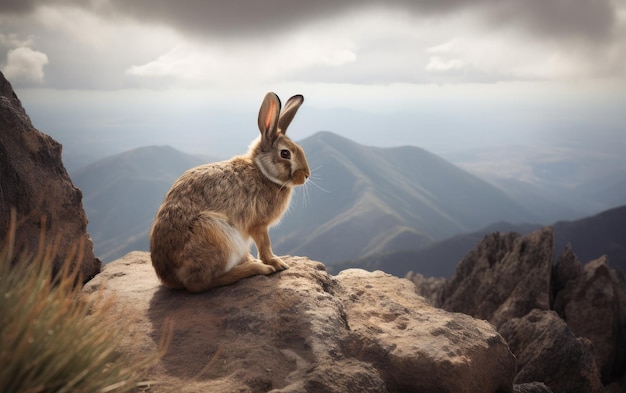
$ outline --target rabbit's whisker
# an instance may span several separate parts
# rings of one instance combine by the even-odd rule
[[[310,178],[309,177],[309,182],[314,186],[320,190],[327,193],[330,193],[330,191],[322,187]]]
[[[319,185],[316,181],[320,181],[323,179],[315,172],[317,171],[323,166],[321,165],[317,166],[317,167],[310,171],[310,175],[307,183],[310,183],[309,182],[314,186],[320,190],[327,193],[330,193],[330,191],[326,189]]]
[[[304,207],[308,207],[309,203],[309,198],[308,187],[306,183],[300,188],[302,189],[303,201]]]

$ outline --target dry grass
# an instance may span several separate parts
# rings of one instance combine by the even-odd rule
[[[148,369],[158,361],[160,354],[156,353],[142,358],[126,353],[120,348],[123,323],[111,324],[111,318],[122,318],[112,307],[112,299],[102,296],[90,296],[87,300],[81,297],[78,273],[79,269],[73,261],[82,259],[69,256],[57,277],[52,276],[52,261],[53,249],[41,247],[36,253],[20,255],[12,267],[10,261],[15,260],[12,247],[14,230],[9,230],[10,234],[0,255],[0,391],[37,393],[42,392],[102,393],[113,392],[132,392],[147,384],[143,382]],[[38,244],[45,244],[43,233]]]

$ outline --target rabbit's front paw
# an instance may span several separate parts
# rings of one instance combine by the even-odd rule
[[[274,256],[268,260],[262,261],[266,264],[274,267],[276,271],[280,271],[283,270],[288,269],[289,266],[280,258],[276,256]]]

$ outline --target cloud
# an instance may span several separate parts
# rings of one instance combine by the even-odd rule
[[[169,77],[192,81],[195,84],[205,82],[231,85],[236,84],[279,80],[315,69],[339,68],[357,61],[356,44],[347,36],[342,36],[340,26],[328,22],[318,28],[310,26],[296,29],[286,36],[270,36],[224,43],[219,40],[187,40],[146,63],[133,65],[126,70],[127,74],[140,77]]]
[[[425,70],[441,81],[458,83],[476,81],[529,80],[540,80],[565,78],[572,75],[565,72],[566,60],[559,64],[550,64],[556,55],[550,53],[554,48],[547,47],[543,44],[525,45],[518,37],[501,34],[496,36],[474,32],[472,36],[455,37],[441,44],[428,48],[429,60]]]
[[[445,72],[453,70],[458,70],[463,69],[466,65],[462,60],[453,58],[449,59],[443,58],[439,56],[431,56],[428,63],[425,68],[426,71],[441,72]]]
[[[486,18],[492,25],[500,27],[513,26],[521,27],[528,33],[553,39],[579,40],[580,39],[591,42],[610,39],[611,33],[615,27],[619,10],[618,1],[608,0],[553,0],[549,1],[539,0],[508,0],[504,1],[484,1],[484,10]]]
[[[9,80],[22,80],[28,82],[43,82],[44,78],[44,73],[43,68],[48,62],[48,56],[44,53],[33,50],[27,47],[19,47],[8,51],[6,64],[2,67],[2,71]]]
[[[21,14],[31,12],[35,7],[39,1],[35,0],[3,0],[0,4],[0,12],[5,13]]]
[[[0,13],[26,14],[44,5],[50,7],[71,6],[109,17],[130,17],[142,23],[150,23],[171,26],[178,30],[206,36],[238,37],[285,31],[309,22],[351,14],[367,9],[383,9],[404,11],[416,17],[445,17],[449,15],[468,11],[481,13],[485,23],[502,28],[517,27],[533,34],[556,38],[574,38],[594,41],[609,38],[615,27],[620,9],[624,8],[624,0],[498,0],[389,0],[383,3],[376,0],[319,0],[315,1],[297,0],[232,1],[228,0],[185,0],[179,1],[159,0],[6,0],[0,3]]]
[[[0,45],[12,47],[32,46],[33,40],[31,38],[27,39],[22,39],[16,34],[6,34],[0,33]]]
[[[51,0],[43,5],[35,7],[32,12],[18,15],[0,14],[0,31],[5,37],[0,36],[0,64],[7,64],[7,50],[20,46],[26,46],[46,54],[50,62],[45,67],[45,80],[42,86],[63,89],[85,89],[108,90],[142,87],[153,87],[138,78],[132,78],[125,74],[125,70],[133,64],[140,64],[150,61],[186,39],[168,27],[142,24],[133,19],[112,17],[104,13],[97,13],[91,10],[66,4],[61,5],[55,4],[55,0]],[[31,85],[22,80],[12,81],[17,88]]]
[[[132,66],[126,70],[126,74],[144,77],[178,77],[188,79],[195,79],[203,77],[204,75],[213,73],[218,62],[218,58],[223,56],[220,54],[211,55],[188,45],[180,45],[161,55],[156,59],[141,65],[136,65]]]
[[[498,0],[390,0],[384,3],[372,0],[320,1],[290,0],[242,1],[216,0],[184,0],[177,2],[162,0],[28,0],[3,2],[0,6],[0,54],[14,47],[36,48],[50,57],[50,64],[46,66],[46,87],[113,89],[136,87],[211,86],[215,84],[291,82],[364,84],[423,83],[465,83],[528,80],[561,80],[583,78],[623,77],[626,49],[626,5],[624,0]],[[26,44],[8,43],[12,40],[30,41]]]
[[[617,15],[622,4],[613,0],[522,0],[441,0],[437,1],[423,0],[390,0],[383,3],[373,0],[347,0],[343,1],[327,0],[310,1],[306,0],[267,0],[263,1],[193,0],[174,2],[167,0],[111,0],[107,3],[110,12],[116,12],[143,21],[150,21],[170,25],[180,30],[208,36],[217,35],[235,37],[264,34],[268,32],[286,31],[307,22],[348,15],[367,9],[401,10],[417,17],[445,16],[470,11],[480,13],[486,24],[500,28],[509,28],[513,26],[534,34],[557,39],[568,39],[573,38],[593,41],[608,38],[615,26]]]
[[[227,0],[188,0],[183,3],[165,0],[101,0],[98,12],[124,16],[145,23],[169,27],[203,45],[183,44],[186,49],[171,49],[143,64],[134,64],[128,73],[135,76],[166,72],[177,75],[200,75],[202,63],[207,74],[220,75],[219,69],[241,70],[242,75],[251,75],[242,68],[254,64],[253,77],[272,77],[271,58],[275,69],[299,80],[365,83],[481,82],[511,80],[541,80],[598,77],[623,74],[626,15],[626,3],[622,0],[499,0],[442,0],[434,2],[426,0],[392,0],[382,3],[373,0],[319,1],[272,0],[235,2]],[[441,46],[451,42],[455,44],[445,50]],[[291,49],[285,47],[281,40],[290,42]]]

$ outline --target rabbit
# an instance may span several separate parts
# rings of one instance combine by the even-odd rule
[[[287,129],[304,100],[302,95],[296,95],[290,98],[282,111],[279,97],[270,91],[265,97],[259,110],[258,123],[260,135],[249,147],[247,154],[225,161],[203,165],[187,170],[171,187],[158,210],[150,232],[150,248],[152,263],[157,275],[165,287],[175,289],[185,289],[193,293],[203,292],[216,287],[233,284],[245,278],[257,275],[268,275],[288,268],[287,264],[273,253],[268,228],[278,222],[289,205],[293,186],[303,185],[310,176],[309,166],[303,149],[285,135]],[[258,250],[258,261],[250,253],[250,238],[254,241]]]

